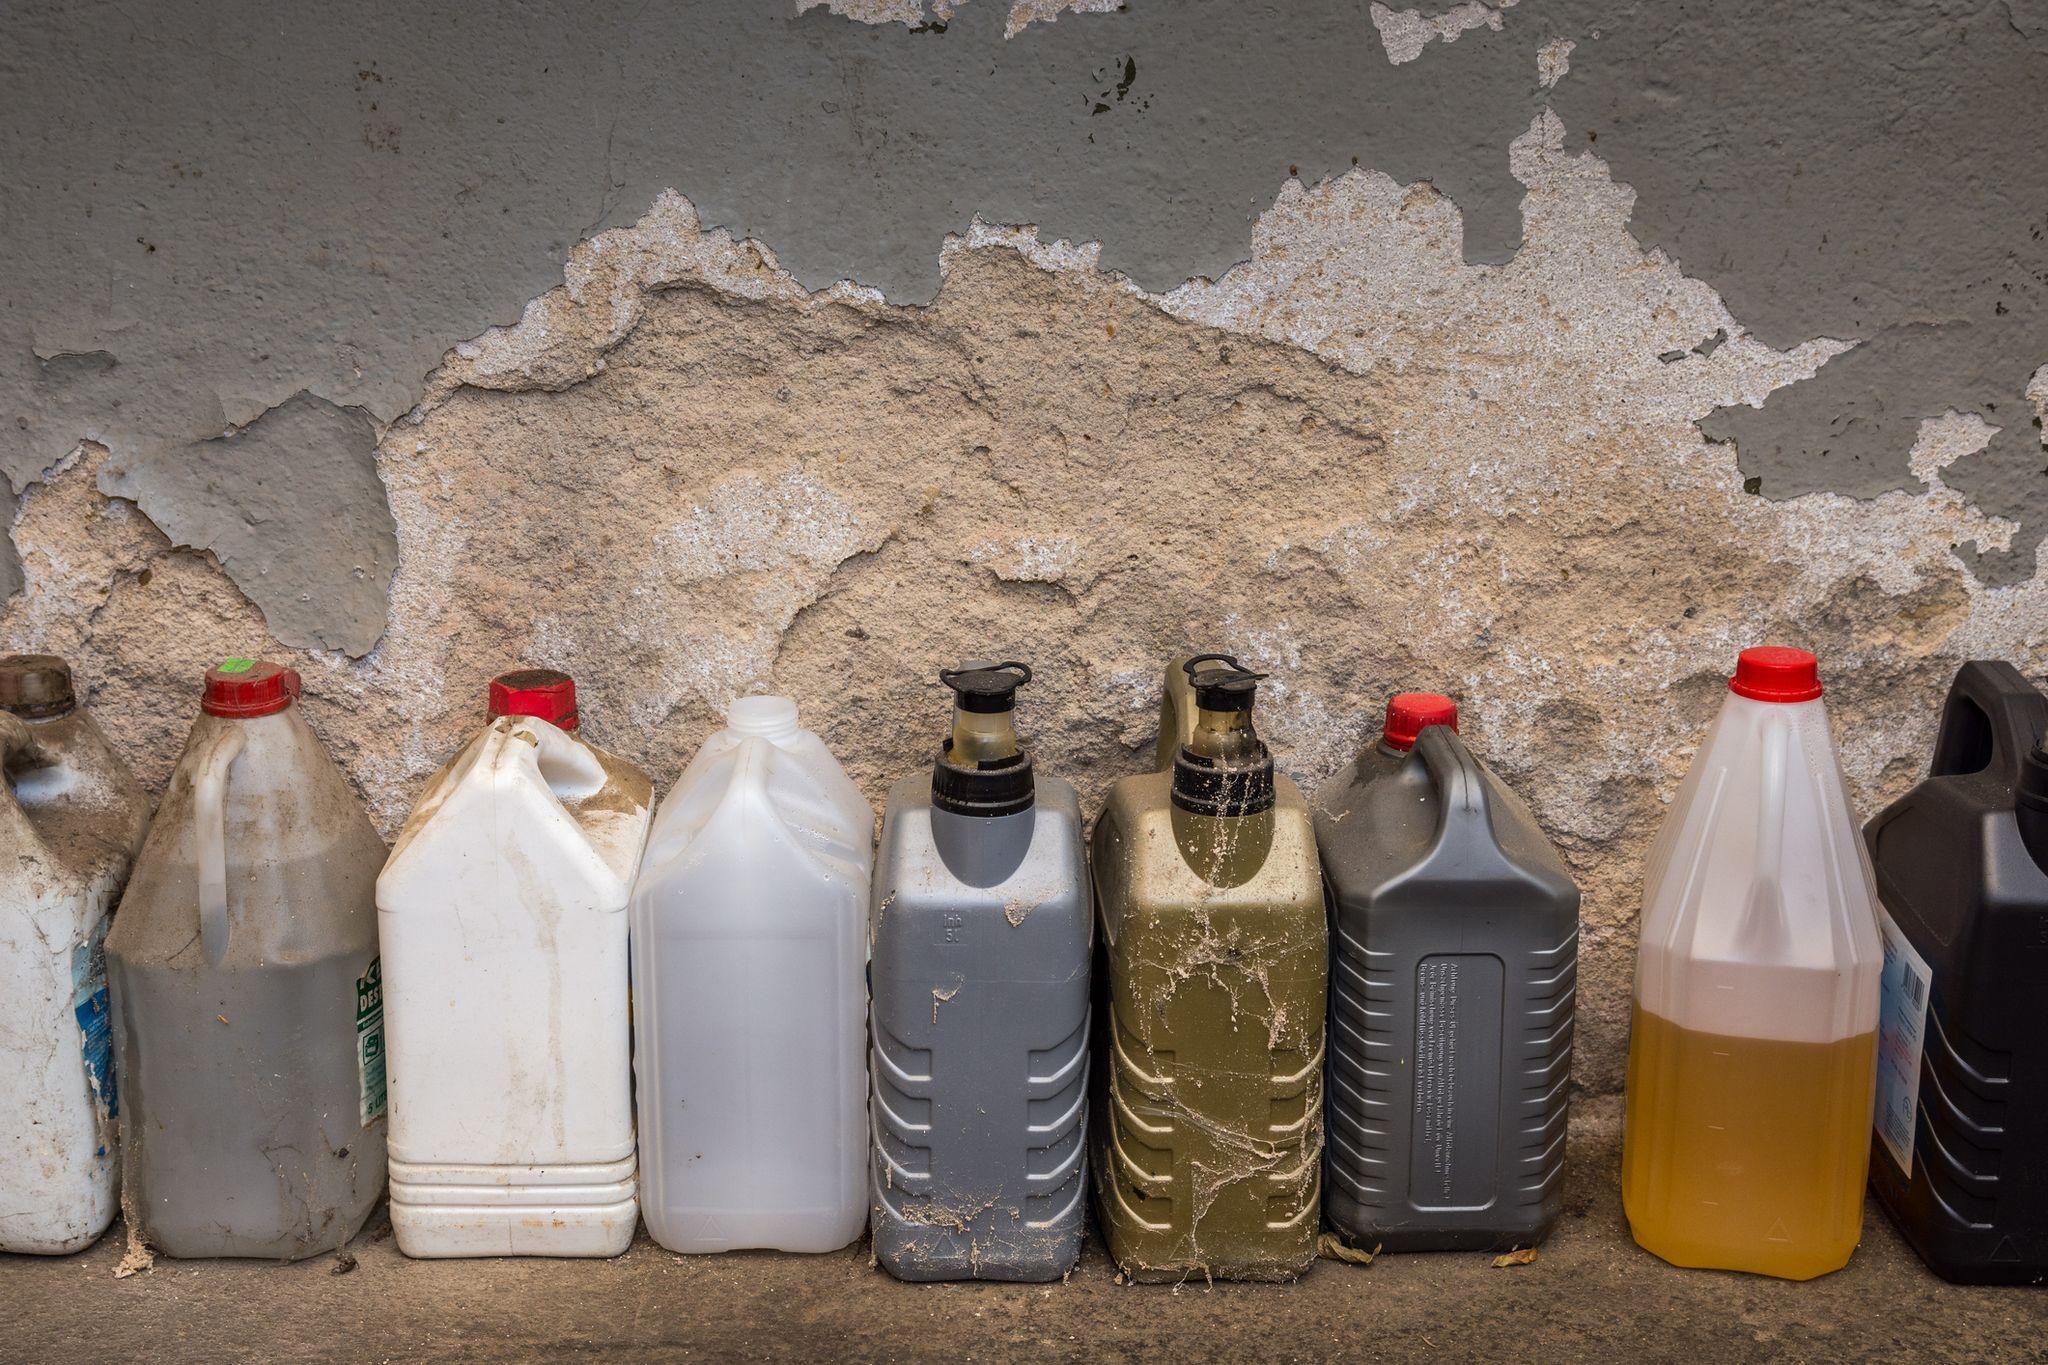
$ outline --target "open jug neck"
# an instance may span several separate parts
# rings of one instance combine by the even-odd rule
[[[1176,753],[1173,769],[1172,798],[1174,805],[1192,814],[1231,816],[1253,814],[1270,809],[1274,802],[1273,762],[1269,751],[1257,734],[1252,719],[1258,680],[1264,676],[1247,670],[1231,655],[1212,654],[1193,657],[1183,665],[1194,692],[1196,715],[1190,738]]]
[[[934,807],[954,814],[987,817],[1015,814],[1030,808],[1035,796],[1031,761],[1017,737],[1013,718],[1016,690],[1031,680],[1031,668],[1017,661],[994,664],[970,663],[957,670],[940,670],[940,681],[955,692],[951,730],[935,763],[932,789]]]
[[[14,654],[0,657],[0,709],[27,721],[41,721],[69,715],[76,709],[76,699],[68,662],[57,656],[44,654]]]

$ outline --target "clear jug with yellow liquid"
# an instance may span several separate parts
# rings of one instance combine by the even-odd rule
[[[1872,875],[1832,745],[1814,656],[1799,649],[1765,648],[1743,651],[1729,693],[1666,818],[1648,862],[1630,1044],[1623,1178],[1625,1210],[1637,1243],[1674,1264],[1809,1279],[1846,1265],[1860,1237],[1874,1085],[1881,952]]]

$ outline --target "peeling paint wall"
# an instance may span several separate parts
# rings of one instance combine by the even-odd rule
[[[1947,675],[1973,654],[2048,665],[2048,608],[2034,550],[2048,522],[2039,420],[2048,399],[2048,180],[2032,122],[2000,113],[2048,91],[2048,25],[2033,6],[1720,7],[1710,12],[1540,0],[1450,7],[825,3],[540,10],[517,25],[461,24],[389,6],[334,19],[164,6],[140,20],[30,5],[0,17],[0,159],[20,170],[0,186],[0,393],[22,586],[0,609],[0,642],[67,653],[146,779],[163,782],[212,657],[263,650],[307,672],[308,710],[388,829],[477,716],[485,678],[515,662],[575,671],[592,735],[670,781],[732,696],[765,685],[793,692],[871,796],[926,758],[946,712],[934,672],[972,652],[1034,661],[1025,725],[1089,808],[1148,752],[1161,662],[1189,645],[1233,649],[1274,671],[1261,719],[1288,772],[1313,784],[1357,748],[1389,690],[1427,685],[1460,695],[1478,749],[1528,796],[1586,887],[1581,1084],[1618,1085],[1641,856],[1742,644],[1769,637],[1819,649],[1852,785],[1865,812],[1922,768]]]

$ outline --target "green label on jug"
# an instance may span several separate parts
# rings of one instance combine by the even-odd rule
[[[366,1125],[386,1111],[387,1097],[385,1049],[381,979],[381,958],[373,958],[366,972],[356,983],[356,1031],[360,1076],[360,1104],[361,1122]]]
[[[255,665],[255,659],[237,657],[223,660],[217,667],[218,672],[224,674],[238,674],[247,672]]]

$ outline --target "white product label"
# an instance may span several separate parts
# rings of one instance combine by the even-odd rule
[[[385,1112],[387,1100],[385,1044],[381,987],[381,958],[373,958],[368,970],[356,983],[356,1033],[359,1064],[361,1122],[366,1125]]]
[[[1883,945],[1875,1117],[1875,1129],[1907,1177],[1911,1177],[1918,1095],[1932,970],[1882,906],[1877,912]]]

